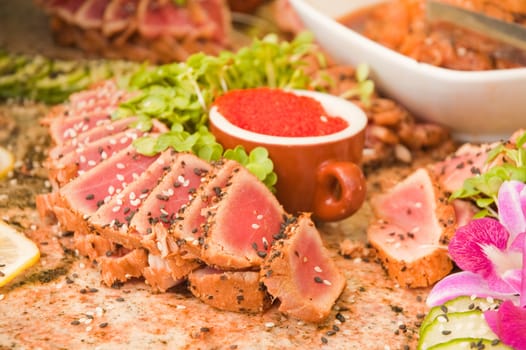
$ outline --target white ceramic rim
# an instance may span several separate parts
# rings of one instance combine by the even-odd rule
[[[390,49],[370,39],[340,23],[335,19],[319,11],[307,1],[303,0],[290,0],[294,7],[300,8],[312,18],[317,18],[321,23],[342,35],[349,35],[355,40],[361,41],[368,44],[376,54],[387,56],[392,56],[391,58],[401,64],[413,67],[417,71],[439,80],[452,81],[472,81],[484,83],[491,81],[508,81],[526,78],[526,68],[515,68],[494,70],[474,71],[465,71],[449,69],[419,62],[396,51]],[[359,9],[367,6],[366,5],[357,7]]]
[[[366,114],[357,106],[352,102],[330,94],[313,91],[301,90],[286,90],[296,94],[313,98],[320,102],[328,114],[341,117],[349,124],[347,128],[333,134],[318,136],[296,137],[285,137],[261,134],[243,129],[233,124],[217,111],[217,106],[213,106],[210,110],[209,115],[210,121],[218,128],[224,132],[238,138],[260,144],[297,146],[304,145],[312,145],[339,141],[353,136],[357,134],[365,128],[368,120]]]

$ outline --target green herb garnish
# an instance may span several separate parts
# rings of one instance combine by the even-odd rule
[[[526,144],[526,131],[518,137],[515,144],[509,142],[501,143],[491,150],[488,154],[486,163],[489,164],[498,158],[502,158],[502,162],[489,168],[486,172],[472,177],[465,180],[462,188],[452,193],[450,199],[468,199],[473,201],[481,209],[476,215],[476,217],[492,216],[497,217],[497,212],[496,203],[500,186],[504,181],[515,180],[526,182],[526,148],[522,147]]]
[[[137,95],[121,104],[113,117],[118,118],[132,115],[139,116],[142,125],[148,125],[148,119],[155,118],[161,120],[170,127],[170,131],[156,138],[149,136],[141,138],[134,143],[139,152],[152,155],[171,147],[179,151],[190,151],[207,160],[217,160],[222,156],[239,162],[272,189],[277,179],[272,162],[268,157],[268,152],[262,148],[253,149],[249,154],[241,147],[223,152],[222,146],[216,142],[214,136],[207,130],[208,110],[216,97],[230,90],[265,86],[279,88],[301,89],[312,88],[310,79],[303,69],[307,64],[305,57],[314,52],[312,35],[306,33],[297,37],[292,42],[280,41],[275,34],[268,35],[262,39],[255,39],[251,45],[236,52],[224,51],[216,57],[200,53],[190,56],[187,61],[152,67],[145,66],[132,76],[127,83],[128,89],[137,91]]]

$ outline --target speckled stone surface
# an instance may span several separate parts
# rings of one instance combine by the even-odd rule
[[[358,244],[365,243],[365,232],[371,213],[367,203],[355,216],[342,222],[320,225],[324,241],[347,279],[346,287],[327,320],[320,324],[309,324],[285,316],[277,311],[276,305],[264,314],[252,315],[218,311],[202,303],[182,288],[161,294],[153,294],[141,280],[128,283],[117,289],[102,285],[97,267],[84,258],[76,256],[71,249],[71,237],[63,237],[57,227],[49,227],[40,222],[34,206],[34,194],[48,191],[45,172],[41,165],[48,142],[45,131],[38,123],[46,108],[39,105],[3,105],[0,109],[6,121],[9,115],[15,122],[12,134],[1,142],[17,155],[17,167],[11,177],[0,182],[0,217],[33,238],[43,253],[40,262],[0,291],[0,349],[116,349],[125,346],[129,349],[353,349],[415,349],[419,323],[426,310],[425,299],[428,289],[409,290],[401,288],[388,278],[380,265],[372,259],[346,258],[338,253],[340,243],[346,238]],[[370,195],[377,189],[377,180],[386,178],[385,173],[394,169],[381,169],[369,175]]]

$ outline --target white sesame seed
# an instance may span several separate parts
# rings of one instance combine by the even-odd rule
[[[81,155],[79,158],[80,163],[85,163],[87,159],[86,158],[84,155]]]
[[[116,167],[119,169],[124,169],[125,167],[125,165],[124,164],[119,162],[119,163],[116,164]]]
[[[99,306],[95,308],[95,312],[96,316],[100,317],[101,316],[103,315],[104,311],[102,307]]]
[[[260,227],[261,226],[255,223],[254,223],[250,226],[254,229],[259,229]]]
[[[323,282],[323,284],[330,286],[333,284],[328,280],[324,279]]]
[[[5,297],[5,295],[4,294],[0,294],[0,301],[4,299]]]
[[[261,214],[260,214],[256,216],[256,219],[261,220],[263,219],[263,215]]]
[[[308,259],[305,255],[303,258],[303,263],[309,262],[308,261]]]
[[[117,212],[122,208],[119,206],[115,206],[112,208],[112,212],[116,213]]]
[[[135,192],[131,191],[133,192],[130,192],[129,197],[130,200],[134,200],[136,197],[136,196]]]
[[[84,263],[80,263],[79,266],[82,270],[83,269],[85,268],[85,264]]]
[[[85,332],[90,332],[92,330],[92,326],[87,326],[85,330],[87,331]]]
[[[422,208],[423,204],[422,202],[417,202],[413,205],[417,208]]]
[[[120,182],[124,181],[125,178],[124,177],[122,174],[116,174],[116,176],[117,180],[122,181]]]
[[[328,122],[328,118],[326,116],[322,115],[321,117],[320,115],[320,120],[324,123]]]
[[[137,206],[141,203],[141,199],[133,199],[135,200],[131,200],[130,203],[133,206]]]
[[[93,160],[89,160],[87,164],[90,166],[94,166],[98,163],[97,162]]]
[[[107,160],[108,156],[106,152],[104,151],[102,152],[101,153],[101,159],[105,160],[106,158]]]
[[[321,267],[317,266],[315,266],[314,269],[315,272],[321,273],[322,271]]]
[[[265,325],[266,328],[273,328],[275,325],[275,323],[273,322],[266,322]]]
[[[112,195],[115,193],[115,189],[114,186],[109,186],[108,188],[108,192],[111,196]]]
[[[178,305],[177,304],[176,309],[181,310],[187,309],[186,308],[186,306],[182,305]]]

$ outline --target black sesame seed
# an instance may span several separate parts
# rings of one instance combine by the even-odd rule
[[[103,322],[99,324],[100,329],[101,328],[104,328],[108,326],[108,323],[107,322]]]
[[[95,196],[93,195],[95,194],[90,194],[86,195],[85,199],[88,200],[93,200]]]
[[[441,333],[444,335],[448,335],[452,333],[452,331],[448,330],[443,330]]]
[[[78,320],[74,320],[69,324],[74,325],[79,325],[80,323],[80,321]]]
[[[328,344],[328,339],[322,336],[321,338],[321,342],[324,344]]]
[[[122,297],[119,297],[115,299],[117,300],[115,301],[119,302],[123,302],[126,300]]]
[[[335,316],[337,320],[338,320],[342,323],[344,323],[346,320],[347,319],[343,316],[344,315],[338,312]]]
[[[318,283],[323,283],[323,279],[318,276],[315,276],[314,279],[315,282]]]

